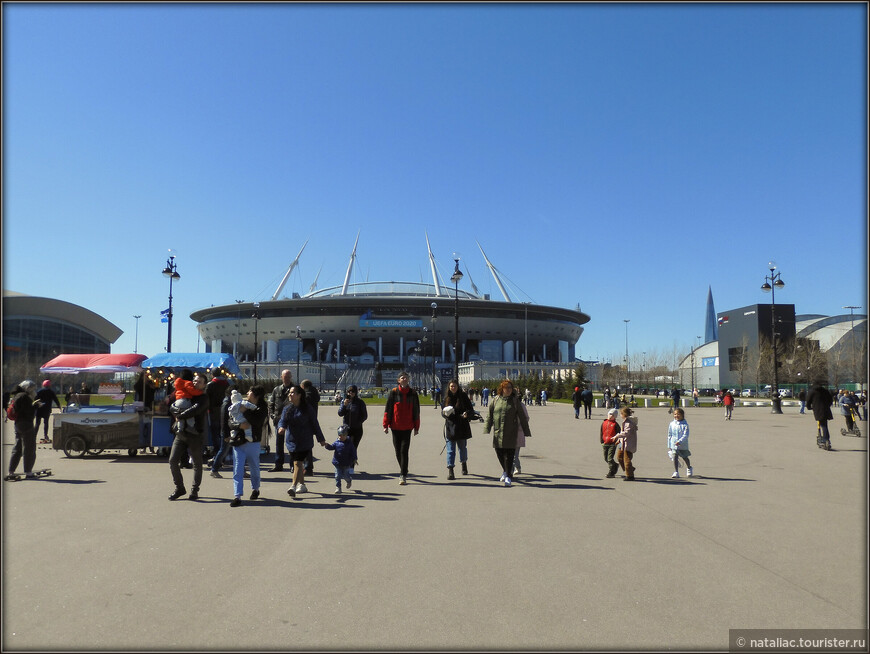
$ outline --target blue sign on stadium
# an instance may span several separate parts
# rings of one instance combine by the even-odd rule
[[[423,325],[421,319],[367,319],[361,318],[359,322],[359,327],[380,328],[415,328],[420,329]]]

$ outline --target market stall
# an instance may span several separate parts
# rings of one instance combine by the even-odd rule
[[[106,449],[126,450],[130,456],[135,456],[139,450],[148,447],[150,439],[150,423],[145,418],[146,408],[142,402],[127,402],[128,394],[120,383],[112,379],[98,385],[96,394],[116,401],[120,400],[120,404],[90,404],[90,395],[82,405],[81,398],[65,407],[61,414],[53,414],[52,437],[53,449],[64,451],[68,457],[81,457],[88,453],[97,454]],[[61,354],[40,367],[40,372],[44,374],[75,375],[85,373],[113,375],[118,372],[139,372],[146,356],[139,354]]]
[[[174,380],[185,368],[195,372],[204,372],[212,376],[219,369],[222,374],[231,379],[241,376],[241,371],[232,355],[224,353],[161,353],[142,362],[141,366],[146,376],[146,381],[154,390],[154,400],[152,406],[150,430],[151,446],[157,449],[158,454],[168,455],[175,435],[170,430],[172,419],[168,413],[167,396],[171,393]]]

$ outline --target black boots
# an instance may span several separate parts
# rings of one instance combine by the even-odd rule
[[[176,487],[175,491],[167,498],[172,501],[176,500],[180,497],[186,494],[187,490],[183,487]]]
[[[191,492],[189,496],[189,500],[198,500],[199,496],[198,491],[198,487],[193,487]]]
[[[461,470],[463,475],[467,475],[468,474],[467,463],[465,462],[461,462]]]
[[[448,468],[448,480],[454,480],[455,478],[454,472],[454,468],[451,466],[449,467]]]

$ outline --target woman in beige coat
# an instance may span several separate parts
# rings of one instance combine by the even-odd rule
[[[489,409],[485,423],[485,433],[493,432],[493,446],[503,471],[500,481],[507,487],[511,487],[511,476],[513,469],[515,452],[518,439],[518,426],[521,426],[526,437],[532,437],[528,421],[525,416],[518,396],[514,394],[514,388],[512,383],[506,379],[499,385],[496,398],[489,403]]]

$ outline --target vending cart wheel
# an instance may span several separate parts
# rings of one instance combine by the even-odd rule
[[[84,438],[80,436],[74,435],[67,438],[63,448],[66,456],[72,458],[82,458],[87,451],[87,444]]]
[[[138,448],[132,448],[128,449],[128,456],[133,457],[137,456],[138,452]]]
[[[94,456],[101,454],[104,450],[104,448],[98,448],[94,449],[88,449],[86,453],[87,454]]]

